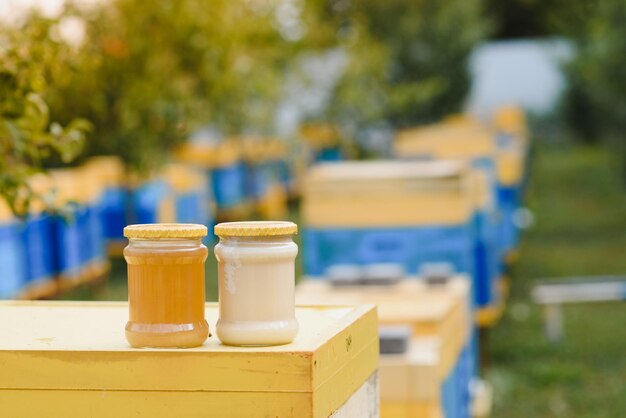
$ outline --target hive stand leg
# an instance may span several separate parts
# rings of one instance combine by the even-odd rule
[[[489,328],[478,328],[479,338],[479,361],[481,373],[485,371],[489,366],[490,362],[489,341]]]
[[[545,330],[548,340],[554,343],[563,340],[563,319],[562,308],[560,304],[548,304],[545,308]]]

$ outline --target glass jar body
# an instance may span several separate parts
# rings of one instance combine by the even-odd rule
[[[258,346],[287,344],[295,338],[298,328],[298,324],[295,318],[295,259],[299,249],[290,236],[261,236],[259,237],[220,237],[220,242],[214,247],[218,265],[219,309],[220,316],[216,327],[217,335],[224,344]]]
[[[178,347],[183,348],[199,346],[207,339],[209,332],[208,325],[205,319],[205,272],[204,265],[209,252],[200,239],[130,239],[128,246],[123,250],[128,266],[129,320],[126,326],[126,337],[132,347]]]

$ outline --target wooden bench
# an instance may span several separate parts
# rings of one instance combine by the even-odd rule
[[[562,309],[562,304],[616,301],[626,300],[626,278],[615,276],[600,276],[580,278],[564,281],[555,281],[543,282],[533,287],[531,294],[533,301],[545,307],[545,330],[547,338],[553,342],[561,341],[564,335],[563,326],[564,319]]]

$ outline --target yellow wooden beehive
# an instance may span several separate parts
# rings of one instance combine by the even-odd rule
[[[267,191],[257,204],[257,211],[263,219],[275,220],[280,219],[287,215],[288,208],[287,207],[287,194],[283,186],[277,182],[268,187]]]
[[[243,159],[252,167],[258,164],[271,163],[281,159],[287,159],[287,149],[283,141],[277,138],[267,137],[247,137],[241,139]],[[287,205],[287,193],[277,176],[269,179],[270,183],[266,185],[265,193],[261,196],[256,196],[256,209],[262,219],[279,219],[285,216],[288,210]]]
[[[376,304],[378,308],[379,323],[383,326],[410,325],[413,337],[437,337],[442,339],[444,355],[443,359],[444,369],[449,370],[454,364],[460,352],[467,342],[472,321],[470,302],[470,281],[464,276],[457,276],[444,286],[430,286],[420,280],[404,280],[395,285],[373,286],[333,286],[328,280],[306,280],[297,285],[296,301],[301,304],[325,303],[330,304]]]
[[[101,183],[105,188],[117,188],[125,186],[125,179],[126,175],[123,161],[118,156],[98,156],[89,158],[83,165],[83,168],[89,172],[89,175]]]
[[[51,180],[51,187],[55,196],[55,206],[62,207],[70,202],[83,204],[87,202],[88,194],[85,193],[84,176],[76,169],[66,168],[68,169],[56,169],[49,172]]]
[[[208,169],[212,168],[216,164],[217,158],[217,148],[214,143],[198,143],[186,142],[177,148],[174,152],[174,158],[178,161]]]
[[[0,198],[0,223],[5,224],[16,222],[17,220],[14,214],[13,214],[9,205],[4,198]]]
[[[471,216],[474,204],[468,175],[470,170],[464,163],[451,161],[412,162],[408,161],[370,161],[366,162],[347,162],[322,164],[314,167],[308,173],[303,193],[302,213],[304,222],[311,227],[385,227],[458,224],[466,222]]]
[[[412,332],[408,353],[381,356],[379,369],[381,397],[381,416],[390,418],[411,417],[440,418],[442,413],[441,385],[459,360],[459,356],[469,340],[471,327],[470,286],[469,281],[465,276],[455,276],[446,285],[431,286],[420,280],[403,280],[396,284],[383,286],[334,286],[325,280],[306,280],[297,287],[296,300],[300,303],[324,302],[329,304],[340,303],[377,303],[380,326],[409,326]]]
[[[410,418],[414,417],[433,418],[444,418],[441,389],[446,372],[441,361],[442,344],[440,339],[435,338],[418,338],[411,340],[407,353],[396,355],[387,355],[381,356],[379,368],[381,399],[381,418]]]
[[[163,176],[165,180],[176,193],[187,193],[191,191],[206,188],[206,176],[191,166],[180,164],[172,163],[167,165],[163,169]]]
[[[521,140],[526,142],[529,140],[527,123],[525,113],[521,108],[514,106],[502,106],[496,110],[492,116],[492,125],[494,129],[516,135]]]
[[[296,314],[301,329],[292,344],[272,347],[227,347],[212,336],[202,347],[190,349],[132,349],[125,340],[124,327],[128,317],[128,304],[113,302],[0,302],[0,317],[12,319],[0,331],[0,364],[4,365],[0,378],[0,399],[3,415],[20,417],[109,417],[114,416],[183,417],[330,417],[377,417],[377,394],[378,340],[376,311],[373,306],[297,307]],[[206,319],[214,330],[218,312],[217,304],[207,304]]]
[[[107,186],[108,181],[107,177],[96,174],[98,170],[95,166],[84,165],[74,169],[78,178],[77,185],[80,195],[80,201],[88,205],[92,205],[100,201]]]
[[[492,184],[492,180],[487,173],[479,169],[472,169],[468,176],[471,190],[471,194],[473,198],[474,206],[476,209],[488,211],[492,210],[496,204],[496,198]]]
[[[312,149],[317,150],[328,147],[338,146],[341,141],[341,134],[337,127],[329,124],[319,123],[305,123],[300,127],[299,134],[300,138],[306,142]]]
[[[520,144],[502,149],[498,147],[496,135],[494,131],[474,120],[461,120],[453,119],[452,121],[399,131],[393,143],[393,154],[397,157],[405,159],[424,158],[436,158],[470,160],[481,158],[493,159],[496,165],[497,175],[499,182],[506,185],[514,185],[521,181],[523,174],[526,148]]]
[[[435,158],[474,158],[492,155],[495,151],[495,144],[492,132],[482,125],[471,123],[452,122],[441,123],[403,130],[398,132],[393,143],[393,152],[395,156],[402,158],[428,157]]]
[[[129,187],[135,193],[137,193],[139,189],[154,182],[163,182],[168,186],[168,190],[160,201],[157,202],[156,213],[157,222],[162,223],[172,223],[176,222],[176,209],[175,194],[171,188],[171,185],[165,181],[163,173],[158,173],[153,171],[153,172],[141,175],[133,172],[128,173],[127,179]]]

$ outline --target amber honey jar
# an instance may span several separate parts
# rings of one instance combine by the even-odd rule
[[[202,345],[209,335],[209,329],[205,317],[205,263],[208,252],[201,239],[207,235],[207,229],[204,225],[190,224],[144,224],[126,226],[123,235],[129,239],[129,244],[124,250],[124,256],[128,265],[128,282],[129,320],[126,326],[126,338],[132,347],[173,347],[186,348]]]

